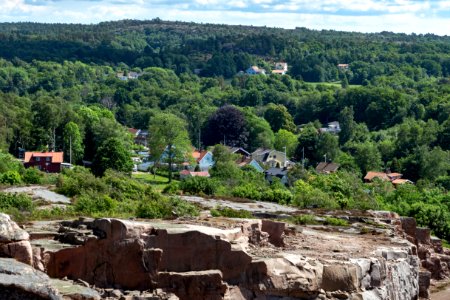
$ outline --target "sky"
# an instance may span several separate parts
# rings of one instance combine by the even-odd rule
[[[375,32],[386,31],[423,34],[432,33],[439,35],[450,35],[450,0],[368,0],[362,1],[350,0],[184,0],[34,0],[0,0],[0,22],[12,22],[27,21],[51,23],[74,23],[93,24],[106,21],[129,19],[149,20],[158,17],[163,20],[192,21],[202,23],[212,23],[261,26],[288,28],[303,27],[314,29],[328,29],[363,32]]]

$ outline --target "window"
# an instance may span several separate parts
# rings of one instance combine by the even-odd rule
[[[35,157],[35,161],[40,162],[40,157]]]
[[[46,161],[48,162],[51,161],[51,157],[46,157]]]

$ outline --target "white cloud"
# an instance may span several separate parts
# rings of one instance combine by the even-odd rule
[[[34,5],[26,4],[24,0],[1,0],[0,3],[0,10],[2,14],[11,13],[18,13],[20,12],[25,13],[29,13],[36,9],[41,10],[46,9],[43,7],[37,7]]]

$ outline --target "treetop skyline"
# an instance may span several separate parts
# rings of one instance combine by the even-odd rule
[[[303,0],[234,0],[230,1],[212,0],[154,0],[150,1],[138,0],[83,0],[79,1],[69,0],[2,0],[0,4],[0,22],[9,22],[79,23],[92,24],[107,21],[125,19],[139,19],[146,20],[158,17],[165,20],[192,21],[206,23],[215,23],[237,25],[250,25],[287,28],[304,27],[315,29],[330,29],[348,31],[371,32],[387,31],[409,33],[447,35],[450,27],[450,1],[446,0],[421,1],[413,0],[390,0],[342,1],[320,0],[314,2]]]

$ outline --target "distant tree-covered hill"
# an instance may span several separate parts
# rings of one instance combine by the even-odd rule
[[[450,36],[396,34],[388,32],[372,34],[326,30],[319,31],[297,28],[292,30],[275,28],[187,23],[183,22],[171,22],[155,19],[150,21],[127,20],[114,22],[105,22],[95,25],[64,24],[14,23],[0,23],[0,56],[8,60],[18,58],[25,61],[40,60],[50,60],[60,62],[67,60],[77,60],[89,63],[117,65],[123,63],[132,68],[161,67],[174,70],[177,74],[199,70],[202,76],[222,76],[228,78],[254,64],[268,68],[268,63],[275,61],[287,61],[290,67],[290,73],[294,78],[317,82],[342,80],[345,76],[350,84],[366,84],[377,76],[400,74],[418,80],[426,76],[450,76]],[[341,72],[336,66],[340,64],[350,64],[348,72]]]

